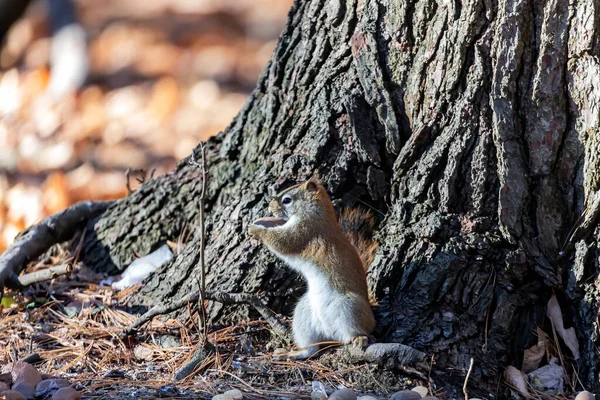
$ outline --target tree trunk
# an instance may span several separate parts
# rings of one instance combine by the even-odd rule
[[[600,228],[580,232],[564,250],[562,244],[600,186],[600,119],[599,6],[593,1],[467,0],[463,1],[303,0],[293,6],[284,32],[252,95],[229,128],[207,143],[209,179],[206,202],[208,289],[261,294],[275,311],[289,312],[304,288],[302,281],[245,234],[250,221],[265,214],[270,195],[317,172],[337,205],[369,205],[380,216],[378,237],[381,248],[369,270],[369,284],[377,300],[377,340],[400,342],[436,356],[436,369],[459,372],[461,385],[471,357],[476,361],[472,382],[495,394],[500,374],[507,365],[521,366],[523,350],[536,342],[536,325],[551,333],[545,315],[547,301],[553,292],[559,296],[567,327],[574,326],[580,343],[579,377],[589,390],[599,390],[600,358],[597,349],[598,268]],[[172,173],[151,180],[86,226],[82,260],[98,269],[115,272],[167,240],[172,240],[197,223],[201,185],[200,170],[183,160]],[[151,278],[135,300],[143,304],[154,304],[173,297],[180,297],[197,288],[199,240],[197,233],[188,240],[185,251]],[[247,317],[245,312],[213,304],[209,311],[213,319],[230,320]]]

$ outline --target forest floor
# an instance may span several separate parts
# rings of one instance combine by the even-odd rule
[[[217,349],[197,369],[196,373],[186,380],[173,382],[174,373],[190,359],[199,340],[197,312],[191,312],[185,320],[155,319],[144,327],[133,338],[121,335],[122,331],[138,318],[128,300],[140,285],[116,293],[110,286],[99,285],[105,277],[78,264],[71,275],[35,284],[22,293],[14,294],[9,292],[3,301],[0,319],[0,361],[2,365],[36,355],[36,367],[40,372],[70,380],[85,398],[110,399],[129,398],[208,398],[231,389],[239,389],[246,399],[309,398],[316,384],[330,391],[344,387],[379,396],[387,396],[397,390],[418,385],[427,385],[426,381],[404,377],[396,372],[383,370],[373,365],[349,363],[341,368],[339,360],[333,361],[333,350],[328,350],[319,358],[302,361],[275,361],[273,351],[283,344],[275,340],[266,321],[254,320],[232,326],[211,326],[208,339]],[[32,263],[27,273],[65,262],[68,255],[59,251],[44,261],[50,264]]]

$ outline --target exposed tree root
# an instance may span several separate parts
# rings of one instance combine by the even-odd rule
[[[172,380],[177,381],[183,380],[194,373],[199,365],[209,357],[214,351],[214,346],[210,342],[206,341],[202,342],[201,340],[198,344],[191,359],[185,364],[177,370]]]
[[[75,232],[79,228],[89,220],[105,210],[114,203],[113,201],[101,202],[86,201],[78,203],[60,212],[43,219],[40,223],[32,226],[21,233],[16,240],[0,257],[0,297],[2,297],[4,286],[12,288],[20,288],[18,275],[26,264],[42,254],[55,244],[71,239]]]
[[[288,330],[286,326],[277,316],[274,312],[264,305],[256,295],[243,293],[236,293],[214,292],[205,292],[205,299],[215,301],[226,304],[231,304],[244,303],[252,305],[259,313],[271,326],[275,334],[287,341],[288,339]],[[198,291],[189,294],[178,300],[162,305],[154,306],[129,327],[123,331],[125,335],[130,335],[136,332],[141,326],[150,321],[156,316],[166,314],[179,309],[185,306],[189,303],[193,303],[198,301],[201,293]]]

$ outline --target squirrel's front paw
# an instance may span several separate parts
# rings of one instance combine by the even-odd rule
[[[264,229],[263,227],[259,226],[258,226],[253,223],[253,224],[250,225],[248,229],[248,235],[253,238],[259,239],[260,237],[260,231]]]

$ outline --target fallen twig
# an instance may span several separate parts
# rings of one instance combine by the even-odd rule
[[[130,183],[131,172],[132,172],[130,168],[127,168],[125,172],[126,182],[126,187],[128,191],[128,195],[129,194],[133,193],[133,189],[131,188]]]
[[[278,318],[276,314],[265,305],[256,295],[243,293],[236,293],[214,292],[205,292],[205,299],[215,301],[226,304],[233,304],[244,303],[252,305],[261,316],[269,323],[275,334],[287,341],[288,337],[288,330],[285,324]],[[189,302],[197,302],[201,294],[197,291],[189,294],[180,299],[164,305],[157,305],[141,316],[130,326],[124,330],[124,335],[130,335],[137,331],[141,326],[150,321],[156,316],[167,314],[185,306]]]
[[[600,216],[600,189],[591,197],[589,203],[574,224],[565,241],[561,249],[560,255],[563,256],[567,253],[576,241],[583,239],[591,232],[597,221]]]
[[[101,202],[86,201],[78,203],[60,212],[46,218],[22,232],[11,246],[0,256],[0,298],[3,294],[4,286],[16,287],[19,281],[17,277],[26,264],[42,254],[55,244],[71,239],[76,230],[90,219],[103,212],[114,203],[113,201]]]
[[[204,143],[200,142],[201,162],[196,161],[196,152],[192,150],[190,164],[201,168],[202,180],[201,192],[199,197],[200,207],[200,279],[198,283],[198,298],[197,302],[198,306],[200,340],[191,359],[175,373],[174,380],[179,381],[193,374],[199,364],[207,358],[210,354],[214,352],[214,346],[208,342],[207,317],[205,304],[206,294],[205,242],[204,205],[206,187],[206,171],[205,150]]]
[[[474,363],[474,359],[472,358],[471,357],[470,362],[469,369],[468,369],[463,386],[463,390],[464,398],[466,400],[468,400],[467,384],[471,373],[473,368]]]
[[[204,143],[200,142],[201,160],[199,164],[196,160],[195,151],[192,151],[190,163],[200,168],[202,175],[202,182],[201,191],[199,199],[200,203],[200,268],[199,299],[198,306],[200,321],[201,333],[201,341],[204,346],[207,340],[207,323],[205,301],[206,284],[205,253],[205,234],[204,211],[204,207],[206,188],[206,172],[205,149]]]
[[[434,392],[433,389],[431,382],[431,371],[433,367],[435,360],[435,354],[432,354],[430,363],[429,364],[428,374],[427,379],[429,392],[432,396]]]
[[[201,363],[206,360],[208,356],[214,352],[214,346],[210,342],[206,341],[204,343],[200,342],[197,346],[191,359],[180,368],[176,372],[172,380],[177,381],[183,380],[193,374]]]
[[[72,272],[73,268],[71,264],[64,264],[56,266],[26,274],[18,277],[18,281],[22,287],[26,287],[35,283],[36,283],[53,279],[59,276],[68,274]]]
[[[147,171],[144,169],[135,169],[133,170],[129,168],[125,171],[126,183],[126,187],[128,191],[129,195],[135,191],[131,188],[130,181],[132,172],[133,173],[137,173],[141,176],[140,177],[135,179],[138,183],[139,185],[143,185],[146,181],[147,175]],[[151,171],[149,179],[153,179],[156,170],[155,168]]]

